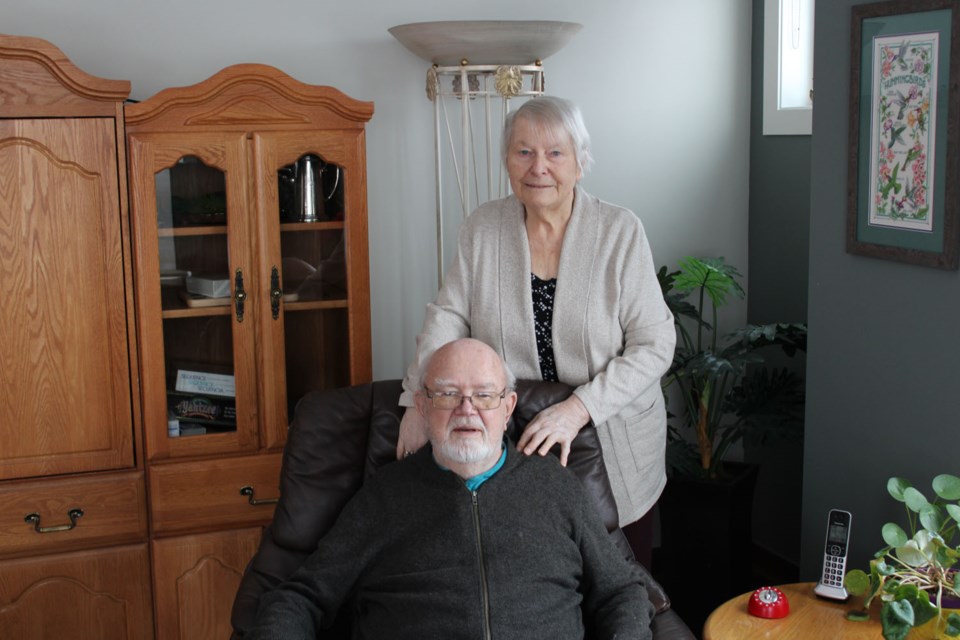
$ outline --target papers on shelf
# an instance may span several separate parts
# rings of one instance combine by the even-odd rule
[[[175,389],[180,392],[235,397],[235,383],[234,376],[214,373],[182,370],[178,370]]]

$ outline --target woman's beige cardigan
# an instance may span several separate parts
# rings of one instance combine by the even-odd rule
[[[563,239],[553,311],[553,347],[559,380],[577,386],[575,391],[598,428],[607,469],[623,526],[640,518],[654,505],[665,484],[666,415],[659,381],[672,361],[676,337],[672,316],[662,297],[649,246],[641,223],[631,211],[603,202],[577,187],[573,211]],[[417,338],[417,356],[408,371],[400,404],[411,407],[421,364],[438,347],[457,338],[472,336],[492,346],[505,360],[519,379],[541,379],[535,336],[530,277],[531,263],[522,205],[514,196],[482,205],[464,223],[459,234],[458,250],[435,302],[428,305],[422,333]]]

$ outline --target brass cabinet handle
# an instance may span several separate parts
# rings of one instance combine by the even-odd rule
[[[76,526],[77,520],[85,514],[82,509],[76,508],[68,511],[67,514],[70,520],[70,524],[66,524],[47,527],[41,527],[40,522],[41,516],[37,513],[32,513],[24,517],[25,522],[34,524],[34,528],[37,533],[51,533],[71,530]]]
[[[243,284],[243,277],[242,270],[238,268],[235,275],[235,304],[237,321],[242,323],[244,315],[244,304],[246,297],[246,295]]]
[[[282,297],[282,290],[279,281],[279,273],[277,267],[273,265],[271,272],[271,289],[270,291],[272,316],[274,320],[278,319],[280,306],[280,302]]]
[[[279,498],[261,499],[255,499],[254,496],[255,491],[253,487],[249,485],[240,488],[240,494],[248,497],[248,503],[255,506],[260,505],[274,504],[279,502]]]

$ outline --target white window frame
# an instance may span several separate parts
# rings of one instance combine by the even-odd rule
[[[812,104],[807,107],[794,107],[780,108],[780,91],[784,80],[781,64],[781,36],[784,32],[784,18],[786,12],[782,10],[783,5],[791,0],[764,0],[764,47],[763,56],[764,62],[763,85],[763,135],[810,135],[812,131]],[[811,37],[809,48],[802,44],[803,49],[810,49],[801,53],[808,56],[812,67],[813,49]]]

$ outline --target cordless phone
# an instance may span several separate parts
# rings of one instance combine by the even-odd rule
[[[844,579],[852,514],[843,510],[833,509],[829,512],[827,527],[824,559],[821,578],[814,590],[817,595],[838,600],[847,600],[848,594],[844,586]]]

